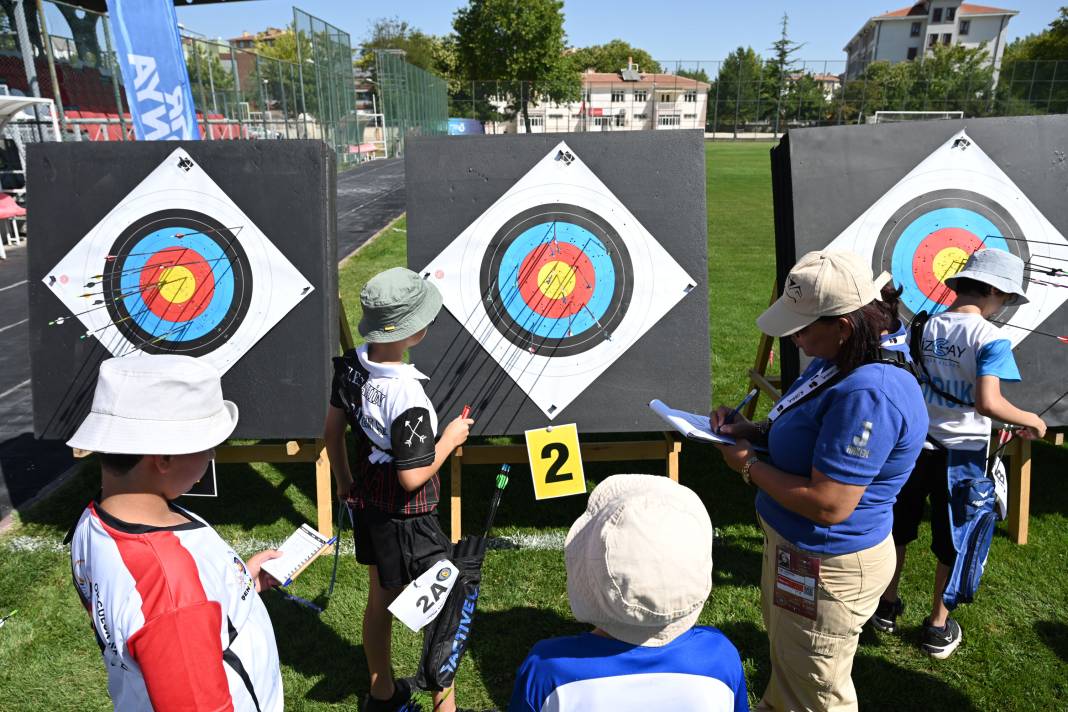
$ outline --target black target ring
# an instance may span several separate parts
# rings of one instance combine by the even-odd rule
[[[500,334],[517,346],[534,354],[559,357],[583,353],[605,342],[617,328],[627,314],[633,293],[634,271],[630,255],[625,243],[611,223],[589,209],[567,203],[550,203],[529,208],[505,222],[490,242],[484,255],[480,272],[480,292],[491,322]],[[545,301],[536,301],[520,304],[517,284],[531,279],[532,275],[521,268],[522,259],[532,255],[529,245],[545,245],[552,240],[535,238],[541,230],[550,231],[554,225],[559,229],[560,242],[570,254],[582,252],[577,259],[586,260],[596,278],[589,307],[569,317],[540,316],[533,321],[522,316],[528,309],[545,310]]]
[[[253,281],[247,255],[233,231],[212,217],[196,211],[181,209],[170,209],[155,212],[138,219],[122,231],[112,246],[102,274],[102,293],[110,317],[114,325],[135,349],[152,354],[175,353],[197,357],[209,354],[232,337],[247,315],[253,286]],[[212,298],[204,313],[184,320],[180,310],[174,323],[146,312],[143,301],[139,304],[130,285],[133,278],[153,254],[180,248],[208,254],[213,284]]]
[[[903,287],[901,309],[909,318],[921,310],[935,313],[946,307],[926,284],[922,289],[916,275],[930,265],[915,263],[922,241],[933,236],[932,226],[969,231],[975,238],[973,248],[990,248],[1003,249],[1017,256],[1026,264],[1030,257],[1024,233],[1008,210],[989,196],[962,189],[943,189],[922,194],[905,203],[892,214],[881,229],[873,252],[872,267],[875,274],[887,271],[894,275],[895,282]],[[1001,322],[1009,320],[1018,308],[1014,305],[1008,305],[993,317]],[[922,245],[928,253],[933,250],[930,245]]]

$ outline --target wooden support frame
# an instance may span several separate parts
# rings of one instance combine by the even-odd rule
[[[1015,436],[1005,449],[1008,460],[1008,483],[1009,495],[1007,524],[1010,538],[1017,544],[1024,545],[1028,540],[1031,473],[1031,441]]]
[[[521,464],[529,462],[525,443],[506,445],[470,445],[458,447],[451,457],[450,468],[450,535],[453,542],[458,542],[462,534],[462,465],[505,464]],[[665,460],[667,477],[679,482],[679,454],[681,450],[681,437],[671,432],[665,432],[661,440],[581,443],[582,458],[584,462],[603,462],[645,460]]]
[[[332,536],[333,504],[333,490],[330,464],[323,439],[293,440],[282,443],[225,444],[215,448],[215,460],[217,464],[250,463],[315,463],[317,522],[318,531],[328,538]]]
[[[748,402],[742,412],[743,416],[750,420],[754,418],[758,403],[760,394],[767,395],[773,402],[781,399],[781,377],[768,377],[766,373],[774,346],[774,338],[765,334],[761,334],[754,363],[754,368],[749,371],[749,384],[747,391],[758,388],[758,395]],[[771,297],[769,305],[774,303],[778,296],[777,284],[773,284]]]

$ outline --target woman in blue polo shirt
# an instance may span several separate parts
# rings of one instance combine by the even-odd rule
[[[762,589],[763,616],[768,632],[773,673],[757,710],[857,710],[857,698],[851,678],[852,663],[862,626],[874,611],[895,570],[895,551],[891,535],[892,507],[922,448],[928,423],[922,392],[912,372],[880,347],[880,339],[890,329],[893,311],[881,300],[896,297],[887,285],[888,273],[873,281],[870,267],[854,253],[827,251],[808,253],[791,269],[783,295],[756,322],[763,332],[776,337],[789,336],[813,361],[762,424],[732,419],[732,409],[719,407],[712,415],[712,424],[738,439],[736,446],[720,446],[727,464],[759,489],[755,505],[765,537]],[[766,440],[770,456],[763,460],[754,453],[751,442]]]

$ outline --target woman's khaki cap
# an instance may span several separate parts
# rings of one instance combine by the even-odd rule
[[[891,280],[891,273],[885,272],[873,280],[870,264],[854,252],[825,250],[809,252],[798,261],[788,274],[782,296],[757,319],[757,327],[770,336],[783,337],[796,333],[821,317],[846,315],[881,298],[881,288]]]

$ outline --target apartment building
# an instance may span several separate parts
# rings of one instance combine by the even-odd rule
[[[920,59],[937,45],[962,45],[968,47],[986,46],[989,59],[994,65],[996,78],[1006,43],[1007,24],[1019,11],[949,0],[922,0],[910,6],[870,18],[843,49],[848,54],[846,78],[851,79],[860,75],[870,62],[879,61],[897,62]]]
[[[661,73],[643,73],[631,62],[617,73],[604,73],[588,70],[581,75],[582,93],[578,101],[569,103],[541,102],[529,108],[531,133],[548,133],[572,131],[609,131],[705,129],[709,84],[691,78]],[[491,132],[526,133],[526,125],[520,113],[510,121],[491,127]],[[502,110],[506,102],[502,99],[493,102]]]

